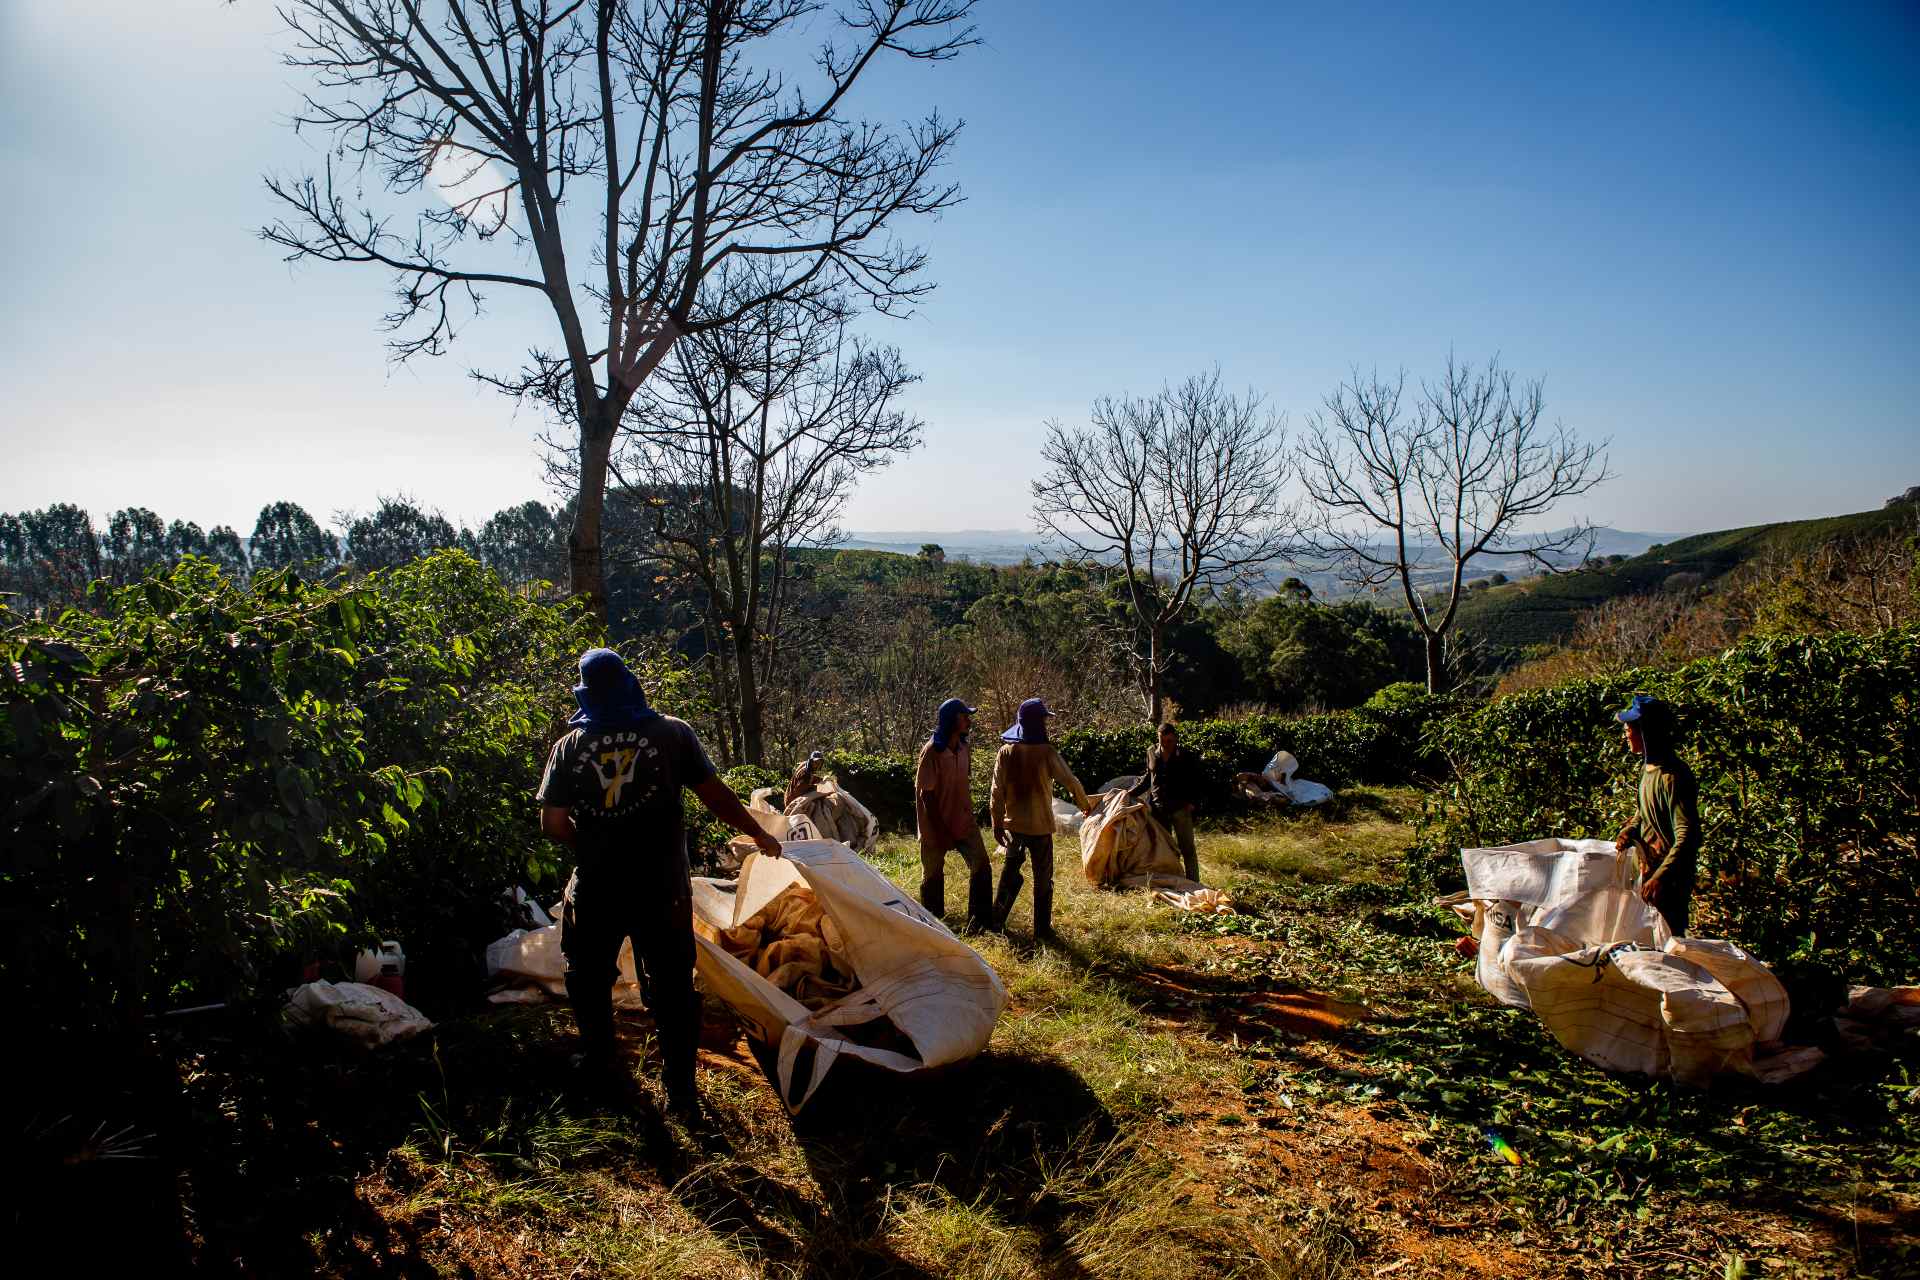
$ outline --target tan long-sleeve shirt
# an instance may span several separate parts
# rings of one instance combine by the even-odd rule
[[[1052,835],[1056,829],[1052,809],[1052,783],[1057,781],[1067,789],[1075,804],[1084,809],[1088,803],[1087,793],[1051,744],[1007,743],[996,756],[990,795],[990,813],[995,831],[1005,828],[1019,835]]]

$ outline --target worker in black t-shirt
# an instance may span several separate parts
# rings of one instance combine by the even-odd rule
[[[542,831],[574,850],[576,865],[565,892],[561,946],[567,960],[566,986],[582,1042],[581,1065],[600,1072],[612,1069],[615,1049],[611,997],[621,942],[632,939],[636,968],[644,974],[662,1058],[662,1077],[672,1113],[690,1123],[699,1117],[694,1081],[697,1005],[692,980],[694,957],[690,879],[680,789],[689,787],[718,819],[754,838],[761,852],[780,857],[780,843],[761,828],[715,771],[691,726],[649,708],[639,682],[616,652],[599,647],[581,656],[572,729],[551,748],[539,789]]]

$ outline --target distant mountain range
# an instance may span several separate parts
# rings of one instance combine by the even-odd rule
[[[1010,529],[966,530],[848,531],[839,548],[917,555],[925,544],[938,544],[949,559],[996,565],[1016,564],[1026,559],[1046,560],[1050,553],[1041,536],[1028,530]],[[1597,534],[1594,556],[1638,556],[1655,546],[1687,535],[1602,529]],[[1275,565],[1266,576],[1270,584],[1292,575],[1305,579],[1321,597],[1340,594],[1340,585],[1333,576],[1284,563]],[[1500,571],[1514,577],[1528,565],[1522,556],[1480,556],[1470,567],[1469,578],[1484,577]],[[1439,566],[1423,547],[1419,560],[1431,570]]]

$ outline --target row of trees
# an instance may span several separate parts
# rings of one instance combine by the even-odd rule
[[[292,568],[313,577],[345,570],[364,573],[409,563],[441,548],[463,548],[515,588],[563,575],[565,515],[535,500],[498,512],[477,531],[455,526],[443,516],[400,498],[386,498],[368,515],[340,515],[331,531],[296,503],[281,500],[263,507],[248,538],[221,524],[208,531],[192,521],[166,520],[150,509],[134,506],[114,512],[100,528],[86,509],[64,502],[17,514],[0,513],[0,599],[19,613],[40,614],[83,603],[94,580],[122,587],[195,556],[215,561],[232,580],[244,583],[253,571]]]

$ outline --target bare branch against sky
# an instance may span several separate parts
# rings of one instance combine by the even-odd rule
[[[312,84],[295,127],[321,131],[333,151],[320,173],[267,178],[285,212],[261,234],[292,258],[372,266],[393,274],[396,302],[386,319],[397,358],[443,353],[493,289],[530,290],[550,304],[554,327],[517,371],[482,371],[483,379],[516,396],[536,398],[575,430],[580,490],[570,542],[571,589],[605,611],[600,527],[610,447],[629,402],[681,337],[731,323],[766,305],[836,310],[854,303],[898,315],[929,291],[925,254],[891,233],[901,219],[950,207],[960,192],[938,176],[960,128],[936,113],[895,128],[851,115],[855,86],[881,60],[947,61],[974,43],[970,0],[658,0],[288,0],[282,11],[298,42],[288,62]],[[781,70],[821,16],[831,24],[804,77]]]

